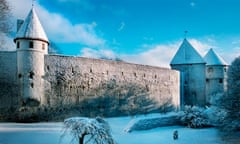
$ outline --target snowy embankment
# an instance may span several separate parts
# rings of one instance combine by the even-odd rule
[[[222,144],[221,139],[218,135],[218,131],[214,128],[200,129],[192,129],[180,126],[176,126],[162,127],[156,128],[149,130],[133,131],[130,133],[123,131],[128,127],[129,127],[132,122],[142,119],[153,119],[161,116],[157,114],[150,114],[150,115],[131,117],[121,117],[109,118],[105,119],[109,122],[112,132],[112,135],[118,144],[175,144],[173,143],[180,144],[189,144],[187,143],[196,144],[202,143],[207,144]],[[61,136],[63,132],[63,123],[35,123],[29,124],[7,123],[0,123],[0,144],[29,144],[27,143],[36,144],[66,144],[70,143],[72,139],[71,134],[63,138]],[[173,130],[177,130],[179,134],[179,140],[173,140]]]
[[[147,130],[160,127],[173,126],[181,125],[180,116],[179,118],[179,113],[169,113],[167,114],[152,114],[145,116],[137,117],[131,120],[127,126],[124,130],[124,131],[129,132],[141,130]]]

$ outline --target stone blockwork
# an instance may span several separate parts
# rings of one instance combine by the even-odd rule
[[[111,116],[119,114],[134,114],[140,112],[148,112],[154,110],[164,109],[171,106],[178,109],[179,103],[179,73],[173,70],[150,66],[133,64],[117,61],[93,59],[78,57],[72,57],[53,55],[47,55],[45,58],[45,99],[42,104],[52,108],[61,107],[67,110],[67,107],[78,106],[79,113],[84,113],[84,115],[96,115],[96,110],[99,115]]]
[[[45,55],[44,62],[44,68],[45,74],[42,78],[44,81],[44,96],[41,100],[41,105],[33,107],[24,106],[19,95],[18,79],[19,79],[17,72],[16,52],[0,52],[0,64],[1,68],[0,73],[0,82],[1,86],[0,97],[0,106],[1,110],[0,115],[0,121],[20,121],[24,122],[41,121],[51,121],[62,120],[65,118],[72,116],[88,116],[92,117],[99,116],[112,116],[141,114],[155,111],[160,112],[170,111],[179,107],[180,101],[179,91],[180,86],[179,79],[179,72],[174,70],[163,68],[128,63],[119,61],[103,60],[87,58],[62,56],[58,55]]]

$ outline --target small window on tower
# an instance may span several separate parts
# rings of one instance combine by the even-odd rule
[[[42,43],[42,50],[45,50],[45,45],[46,44]]]
[[[30,41],[29,44],[29,48],[33,48],[34,46],[33,45],[33,41]]]
[[[32,83],[30,85],[32,89],[34,86],[34,84]]]
[[[221,77],[219,80],[219,83],[223,83],[223,79]]]
[[[31,71],[29,73],[29,78],[32,79],[33,79],[34,75],[34,73],[35,72]]]
[[[20,48],[20,42],[17,42],[17,48]]]

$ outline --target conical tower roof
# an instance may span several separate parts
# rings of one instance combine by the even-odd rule
[[[184,39],[179,49],[178,50],[170,63],[171,65],[180,64],[190,64],[205,63],[205,62],[201,56],[193,47],[187,40],[188,39]]]
[[[225,60],[221,57],[216,53],[215,52],[213,49],[210,49],[206,55],[205,54],[204,60],[206,61],[206,65],[229,65],[224,61]]]
[[[45,41],[45,42],[49,43],[48,39],[43,28],[37,15],[34,8],[32,8],[25,20],[18,31],[14,40],[15,43],[17,39],[29,39]]]

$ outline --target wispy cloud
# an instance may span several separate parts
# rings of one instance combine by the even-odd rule
[[[120,28],[119,26],[118,31],[122,31],[123,30],[125,26],[125,22],[121,22],[120,24]]]

